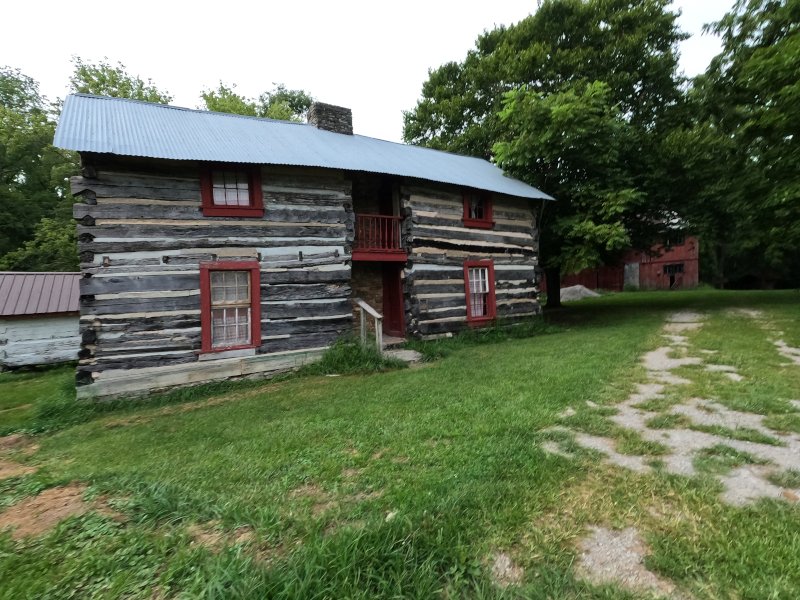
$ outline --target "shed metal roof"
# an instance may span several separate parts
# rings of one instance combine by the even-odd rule
[[[340,134],[319,129],[313,125],[182,108],[132,100],[73,93],[66,97],[53,144],[69,150],[166,159],[209,161],[317,167],[370,172],[409,177],[479,189],[525,198],[551,200],[552,198],[534,187],[505,175],[501,169],[486,160],[361,136]]]
[[[36,315],[79,312],[79,287],[80,273],[64,272],[0,272],[0,316]]]

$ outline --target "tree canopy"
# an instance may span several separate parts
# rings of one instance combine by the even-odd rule
[[[40,94],[37,82],[12,67],[1,67],[0,72],[0,269],[25,270],[76,270],[78,266],[74,222],[71,216],[72,199],[69,193],[68,178],[79,170],[77,155],[57,149],[52,145],[60,104],[50,102]],[[173,98],[171,94],[159,87],[151,80],[131,74],[122,63],[112,64],[106,59],[93,64],[74,56],[72,73],[69,79],[70,91],[168,104]],[[234,92],[235,86],[220,85],[218,89],[201,93],[206,109],[295,121],[301,120],[314,100],[304,90],[292,90],[279,83],[255,99],[248,99]]]
[[[261,94],[257,99],[250,99],[235,92],[236,84],[230,85],[220,82],[217,89],[203,91],[201,95],[204,102],[204,108],[208,110],[260,117],[299,122],[304,121],[307,112],[314,100],[308,93],[302,90],[289,90],[282,84],[273,84],[274,88]]]
[[[70,87],[73,92],[132,99],[164,104],[169,104],[173,98],[168,92],[161,90],[149,79],[143,80],[137,75],[132,75],[127,72],[125,65],[119,62],[114,66],[105,59],[95,64],[87,63],[79,57],[73,57],[73,72],[70,78]]]
[[[408,142],[492,159],[507,171],[557,197],[557,202],[546,205],[541,222],[541,254],[546,267],[574,270],[611,261],[627,246],[647,248],[676,223],[701,236],[702,260],[716,283],[758,276],[762,283],[800,281],[800,207],[800,153],[797,133],[800,129],[800,33],[800,0],[737,0],[729,13],[708,31],[721,37],[724,47],[703,76],[687,82],[678,71],[678,42],[685,38],[667,0],[545,0],[534,14],[514,25],[484,32],[462,62],[451,62],[430,71],[416,106],[404,114],[404,139]]]
[[[462,63],[449,63],[431,72],[416,108],[404,114],[404,138],[407,142],[494,159],[503,169],[557,197],[544,211],[541,232],[542,254],[547,268],[575,270],[595,265],[664,226],[666,217],[663,202],[665,194],[651,167],[659,162],[660,142],[682,101],[682,80],[677,71],[677,43],[686,37],[677,27],[676,15],[668,10],[668,0],[645,0],[634,4],[624,0],[545,0],[536,12],[517,24],[483,33]]]
[[[33,236],[37,222],[44,216],[50,216],[64,204],[63,200],[67,195],[66,176],[70,170],[71,156],[52,146],[55,128],[54,111],[46,99],[40,94],[38,84],[18,70],[7,67],[0,67],[0,256],[14,249]]]

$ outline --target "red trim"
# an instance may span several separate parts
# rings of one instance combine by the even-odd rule
[[[464,190],[462,195],[463,197],[463,223],[465,227],[488,229],[492,229],[494,226],[493,218],[492,195],[488,192],[472,190]],[[480,195],[484,205],[484,219],[473,219],[469,217],[469,195]]]
[[[389,252],[363,251],[354,250],[352,253],[352,260],[355,261],[392,262],[407,262],[407,254],[405,251]]]
[[[263,217],[264,212],[260,168],[256,166],[252,166],[220,163],[204,164],[200,175],[202,210],[204,216],[229,217],[243,217],[254,218]],[[248,184],[250,207],[218,206],[213,204],[212,171],[224,171],[233,170],[244,171],[248,173]]]
[[[398,264],[385,264],[382,266],[383,276],[383,301],[384,323],[384,331],[389,335],[400,337],[405,337],[405,326],[404,303],[402,284],[402,266]]]
[[[221,261],[200,263],[200,292],[201,314],[201,353],[213,353],[239,349],[256,348],[261,345],[260,290],[260,270],[258,261]],[[216,348],[212,347],[211,332],[211,299],[210,272],[224,270],[250,271],[251,311],[251,344]]]
[[[496,317],[495,278],[493,260],[479,260],[475,261],[464,261],[464,272],[465,296],[466,300],[467,318],[468,324],[475,326],[484,324],[493,321]],[[487,303],[488,315],[481,317],[471,317],[471,300],[469,284],[469,268],[484,267],[488,269],[488,281],[489,287]]]

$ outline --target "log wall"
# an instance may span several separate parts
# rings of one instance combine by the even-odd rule
[[[0,318],[0,369],[36,365],[53,364],[77,360],[80,343],[78,314],[50,315]]]
[[[401,186],[404,240],[410,253],[404,274],[404,289],[407,333],[424,338],[451,334],[466,327],[466,300],[463,267],[465,261],[492,259],[494,263],[497,316],[499,320],[508,322],[539,314],[537,269],[538,259],[538,237],[534,213],[535,201],[493,195],[494,229],[466,228],[463,224],[463,202],[461,191],[450,186],[436,186],[431,183]]]
[[[198,164],[184,161],[149,161],[103,156],[83,156],[83,176],[73,179],[73,193],[82,201],[75,205],[81,263],[81,348],[78,369],[79,397],[135,393],[202,381],[250,375],[293,367],[316,356],[345,331],[352,329],[350,274],[350,254],[353,238],[353,217],[349,181],[340,172],[318,169],[264,167],[261,173],[265,211],[263,219],[202,216]],[[253,352],[221,356],[211,365],[200,358],[200,325],[199,263],[214,260],[256,260],[260,263],[262,345]]]
[[[246,377],[293,368],[319,356],[335,339],[353,328],[351,252],[354,232],[353,181],[368,206],[372,188],[363,184],[364,175],[323,169],[265,166],[261,171],[265,211],[264,218],[204,217],[201,209],[199,164],[188,161],[162,161],[84,154],[83,175],[73,179],[73,192],[80,201],[75,205],[82,273],[79,364],[78,369],[79,397],[102,397],[143,393],[174,386],[235,377]],[[494,195],[494,227],[490,230],[463,227],[461,189],[451,186],[412,181],[391,183],[403,218],[403,241],[409,253],[403,276],[407,334],[420,337],[448,335],[467,325],[463,266],[465,260],[494,260],[497,317],[503,321],[525,318],[539,313],[537,278],[538,241],[532,201]],[[260,267],[262,344],[258,349],[201,355],[199,263],[216,260],[258,260]]]

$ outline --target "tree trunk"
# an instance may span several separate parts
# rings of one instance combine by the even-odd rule
[[[548,309],[561,308],[560,293],[560,267],[552,267],[550,268],[545,268],[545,274],[547,290],[547,299],[546,306]]]
[[[724,266],[725,258],[725,250],[723,244],[717,244],[715,250],[716,257],[714,285],[717,289],[725,289],[725,270]]]

